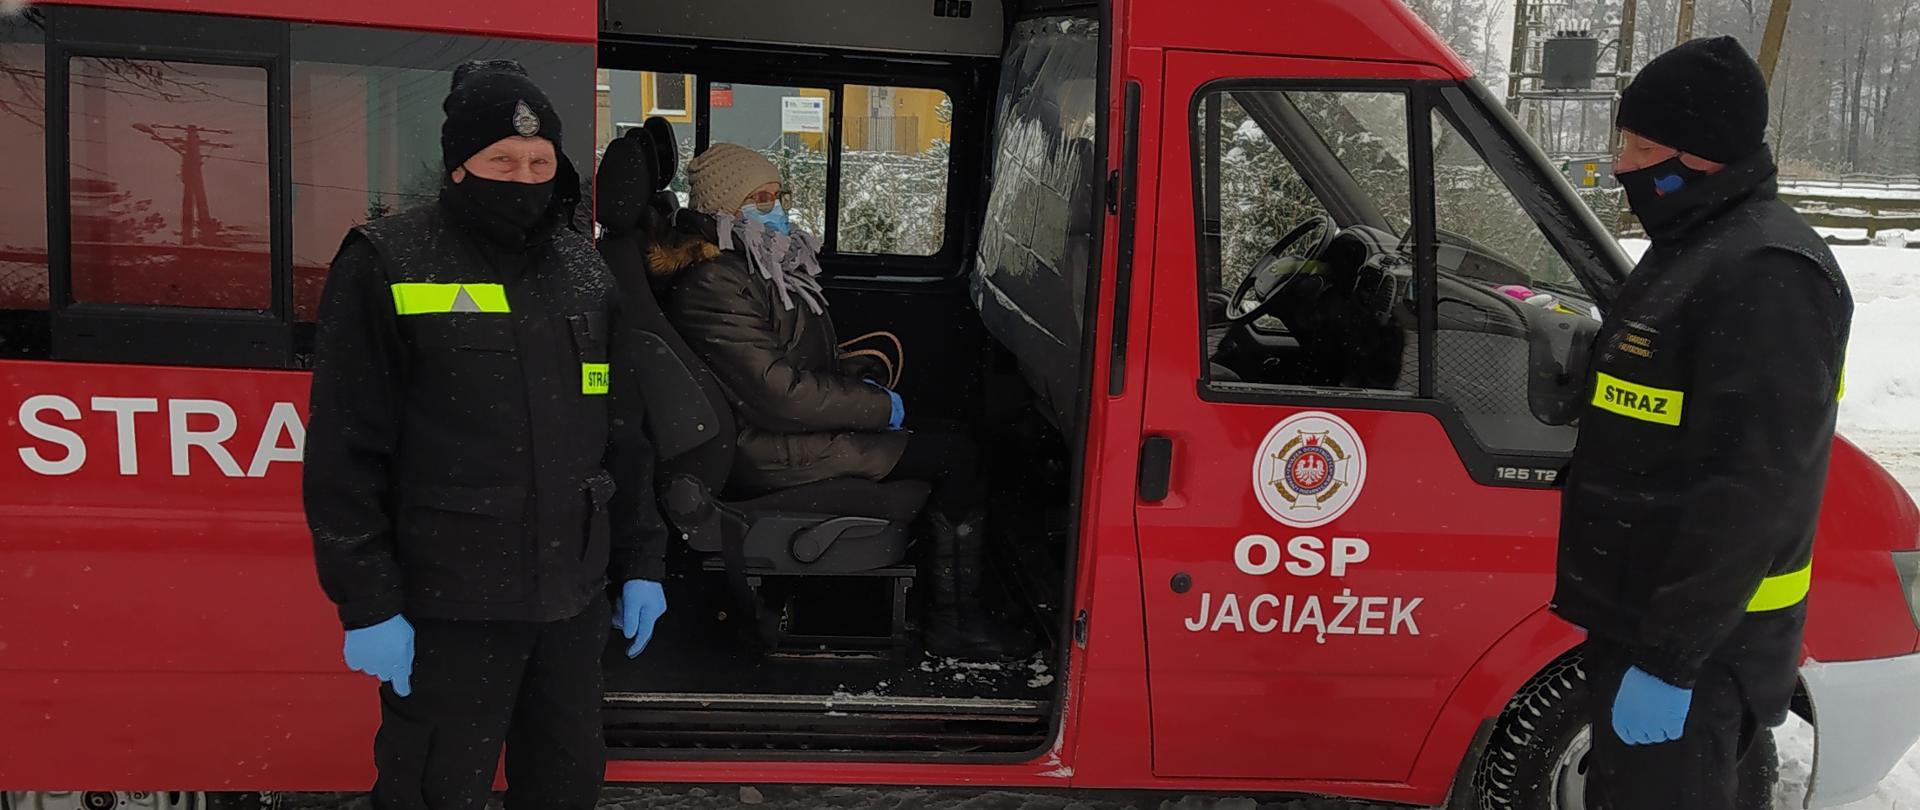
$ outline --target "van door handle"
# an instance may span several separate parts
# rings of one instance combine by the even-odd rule
[[[1138,476],[1138,490],[1140,501],[1148,503],[1157,503],[1165,500],[1170,490],[1170,477],[1174,446],[1172,439],[1164,436],[1148,436],[1143,441],[1140,453]]]

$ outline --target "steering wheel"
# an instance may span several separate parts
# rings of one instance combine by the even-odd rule
[[[1273,313],[1284,298],[1283,294],[1296,278],[1301,276],[1331,245],[1338,232],[1330,218],[1324,215],[1315,215],[1303,221],[1282,237],[1261,256],[1240,283],[1228,303],[1229,325],[1233,327],[1247,326]],[[1297,255],[1288,255],[1291,248],[1311,233],[1318,237],[1309,249]],[[1249,292],[1256,292],[1258,300],[1250,305],[1246,300]]]

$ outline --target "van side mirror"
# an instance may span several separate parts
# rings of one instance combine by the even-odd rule
[[[1600,324],[1588,317],[1552,309],[1529,308],[1527,315],[1529,350],[1528,401],[1531,412],[1542,423],[1550,425],[1570,425],[1577,419],[1587,391],[1592,355]]]

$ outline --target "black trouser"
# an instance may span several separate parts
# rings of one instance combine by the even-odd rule
[[[1592,749],[1588,760],[1587,807],[1596,810],[1765,810],[1770,806],[1771,784],[1757,784],[1763,774],[1769,781],[1774,769],[1749,761],[1749,756],[1772,756],[1771,744],[1759,744],[1761,735],[1772,735],[1759,721],[1730,665],[1710,660],[1698,677],[1681,739],[1659,744],[1632,746],[1622,741],[1612,727],[1612,707],[1624,675],[1631,664],[1625,651],[1610,642],[1590,639],[1585,654],[1585,668],[1591,688],[1588,716],[1592,724]]]
[[[601,597],[577,617],[551,623],[415,620],[415,653],[410,696],[399,698],[389,686],[381,686],[382,723],[375,741],[375,759],[379,774],[372,794],[375,810],[481,810],[488,800],[504,742],[508,788],[504,803],[511,810],[592,810],[604,781],[605,753],[601,715],[603,684],[601,658],[611,627],[609,602]]]
[[[928,482],[932,489],[927,505],[927,512],[943,515],[956,522],[986,501],[987,491],[979,449],[970,437],[964,433],[944,431],[914,431],[902,456],[884,480],[919,480]]]

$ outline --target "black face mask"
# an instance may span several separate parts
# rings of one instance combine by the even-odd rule
[[[552,180],[536,184],[481,179],[470,173],[459,182],[449,184],[449,195],[463,216],[468,217],[492,238],[509,245],[524,243],[532,231],[546,219],[553,200],[556,183]]]
[[[1640,169],[1617,173],[1616,177],[1623,189],[1629,208],[1645,226],[1654,227],[1683,211],[1690,205],[1683,191],[1709,175],[1705,172],[1689,167],[1677,155],[1658,164]]]

